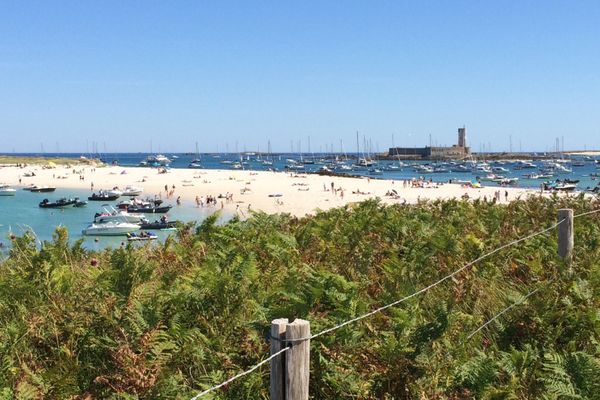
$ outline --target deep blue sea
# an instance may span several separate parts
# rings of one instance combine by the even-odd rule
[[[94,212],[99,211],[100,205],[92,203],[83,208],[67,208],[63,210],[41,209],[37,205],[44,197],[43,193],[32,193],[19,190],[18,197],[0,197],[0,240],[7,248],[9,231],[20,235],[24,230],[33,230],[40,240],[49,240],[56,226],[63,225],[67,227],[73,240],[82,237],[81,230],[91,222]],[[296,154],[257,155],[247,154],[230,154],[200,154],[201,164],[203,169],[232,169],[237,162],[240,168],[251,170],[266,170],[271,169],[283,171],[294,161],[310,161],[315,163],[306,163],[302,171],[316,172],[335,157],[335,155],[316,154],[311,156]],[[470,172],[449,172],[427,173],[415,170],[415,166],[426,164],[426,162],[402,161],[408,165],[398,167],[399,161],[379,161],[370,171],[366,168],[350,171],[337,171],[359,176],[369,176],[380,179],[398,180],[422,177],[436,181],[465,180],[475,181],[478,174]],[[596,187],[600,181],[600,166],[592,159],[577,158],[584,166],[576,166],[569,163],[563,164],[573,172],[556,174],[552,179],[576,179],[580,181],[577,185],[578,190]],[[519,178],[518,186],[523,187],[539,188],[542,180],[536,179],[528,179],[523,175],[540,172],[536,169],[515,169],[516,163],[508,162],[501,164],[490,164],[507,170],[497,173],[509,178]],[[202,221],[213,210],[207,209],[198,209],[194,205],[185,203],[178,207],[174,207],[169,213],[170,218],[185,221]],[[104,162],[134,167],[147,157],[148,153],[120,153],[112,154],[93,155],[94,158],[101,158]],[[97,238],[85,237],[85,246],[92,249],[98,249],[110,246],[119,246],[124,238],[104,237]],[[193,154],[170,153],[164,155],[171,159],[170,168],[187,168],[188,164],[197,156]],[[51,198],[70,197],[87,198],[88,191],[57,189]],[[79,158],[81,154],[45,153],[46,157],[66,157]],[[21,154],[11,153],[6,155],[40,156],[40,154]],[[159,232],[160,237],[165,238],[169,233]],[[441,168],[451,169],[451,165],[441,165]],[[543,162],[534,162],[540,168]],[[484,182],[485,185],[496,185],[491,182]],[[338,159],[343,159],[343,155],[337,155]],[[349,166],[354,161],[347,161]],[[371,171],[375,167],[379,171]],[[0,169],[0,184],[2,178]],[[223,216],[224,220],[230,217]]]

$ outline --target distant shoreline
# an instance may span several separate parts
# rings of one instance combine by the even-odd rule
[[[0,155],[0,166],[16,166],[17,164],[38,165],[46,164],[47,165],[91,165],[89,166],[103,164],[99,160],[75,157],[42,156],[30,155],[31,156],[23,155]]]

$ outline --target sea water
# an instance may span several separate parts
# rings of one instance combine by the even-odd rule
[[[39,203],[46,198],[52,201],[62,198],[71,198],[78,197],[83,200],[87,200],[89,190],[57,188],[55,192],[45,193],[35,193],[18,189],[16,196],[0,196],[0,242],[5,250],[9,247],[11,234],[19,236],[27,232],[33,233],[39,242],[51,240],[56,227],[63,226],[68,229],[70,241],[84,238],[84,246],[89,249],[99,249],[119,246],[127,239],[123,236],[112,237],[102,236],[84,236],[81,231],[92,222],[96,213],[102,211],[104,205],[114,205],[124,198],[111,202],[104,202],[90,201],[85,207],[45,208],[40,208]],[[175,201],[165,200],[164,204],[172,204],[173,208],[168,213],[169,220],[179,220],[183,222],[192,222],[200,223],[218,209],[209,207],[199,208],[190,202],[184,202],[180,205],[175,205]],[[169,235],[176,234],[172,231],[151,231],[157,234],[159,240],[163,240]],[[158,219],[165,214],[145,214],[146,218],[151,221]],[[223,213],[218,221],[223,222],[231,218],[231,214]]]

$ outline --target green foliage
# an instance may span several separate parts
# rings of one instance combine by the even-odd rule
[[[9,258],[0,264],[0,398],[37,399],[185,399],[251,366],[267,356],[270,320],[277,318],[308,318],[315,333],[417,291],[492,249],[546,227],[553,223],[558,208],[569,207],[581,213],[597,206],[582,198],[530,198],[499,206],[483,202],[438,201],[409,205],[385,206],[373,200],[300,219],[287,215],[254,214],[246,221],[234,220],[219,226],[215,215],[197,226],[181,225],[176,237],[156,246],[123,248],[93,252],[84,249],[81,242],[70,243],[65,229],[58,228],[52,241],[38,244],[30,233],[13,240]],[[556,256],[555,231],[498,252],[424,294],[311,342],[311,398],[412,399],[600,399],[600,216],[592,215],[576,220],[575,253],[571,274]],[[268,368],[263,368],[215,393],[212,398],[237,399],[268,398]],[[542,282],[554,282],[468,340],[468,334]]]

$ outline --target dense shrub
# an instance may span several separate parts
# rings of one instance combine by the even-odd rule
[[[79,241],[70,245],[66,230],[58,228],[53,241],[37,246],[29,234],[13,240],[9,258],[0,264],[0,398],[63,399],[113,398],[117,399],[188,398],[268,356],[268,331],[271,319],[300,317],[310,320],[313,333],[410,294],[496,247],[554,224],[558,207],[572,207],[579,213],[599,206],[582,198],[554,198],[531,198],[500,206],[483,202],[441,201],[409,205],[385,206],[374,200],[304,218],[256,213],[247,221],[234,220],[220,227],[212,217],[194,229],[188,225],[165,243],[146,247],[131,246],[94,253],[84,249]],[[496,253],[424,294],[374,316],[314,340],[311,346],[311,394],[314,399],[343,398],[382,399],[535,399],[600,398],[600,214],[576,219],[576,253],[570,270],[556,256],[556,230]],[[212,398],[243,399],[268,398],[268,366],[215,393]],[[540,291],[471,338],[466,337],[487,320],[540,285]]]

